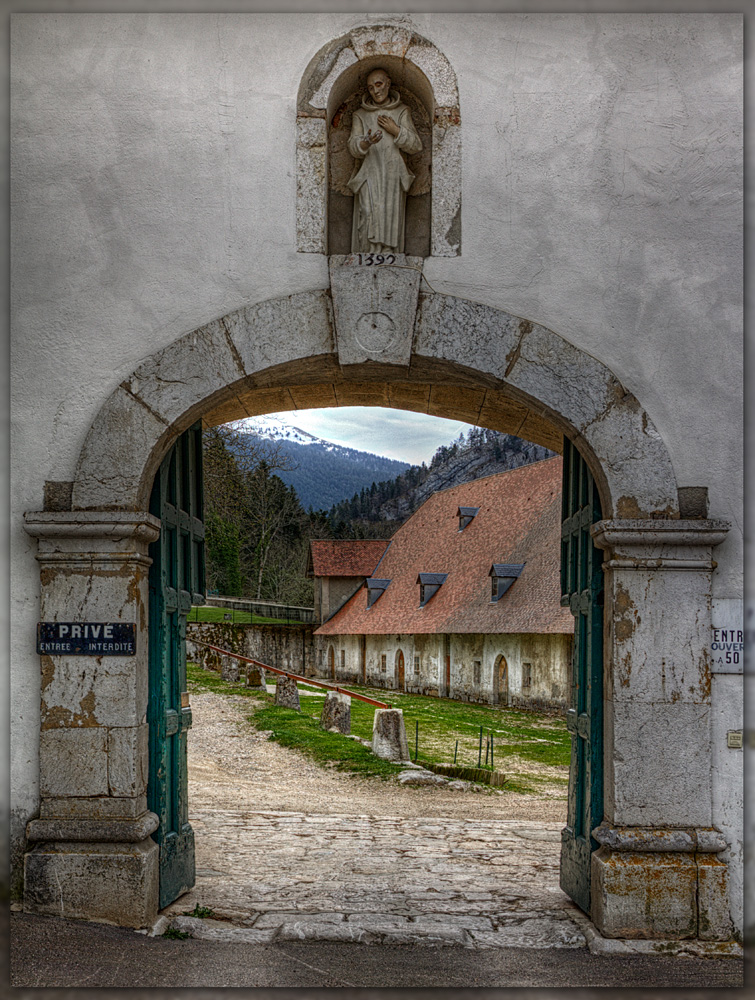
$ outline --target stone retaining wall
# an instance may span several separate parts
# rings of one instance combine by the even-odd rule
[[[187,659],[197,662],[207,668],[221,672],[221,655],[196,644],[194,640],[200,640],[241,655],[256,659],[270,666],[307,676],[313,676],[315,672],[315,660],[312,634],[315,626],[310,624],[280,625],[217,623],[187,623]]]

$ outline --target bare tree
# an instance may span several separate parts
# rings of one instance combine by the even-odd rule
[[[205,429],[203,435],[204,481],[205,503],[222,517],[241,528],[248,503],[245,484],[247,477],[253,474],[260,462],[265,461],[270,472],[294,470],[296,463],[284,453],[280,442],[266,441],[246,431],[240,421]]]

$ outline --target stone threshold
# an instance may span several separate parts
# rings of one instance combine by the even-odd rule
[[[592,955],[629,955],[633,954],[719,958],[723,957],[742,958],[744,953],[741,945],[735,941],[706,941],[698,939],[676,940],[623,939],[603,937],[588,916],[573,903],[569,910],[569,917],[580,929],[586,940],[588,949]]]
[[[476,950],[500,947],[539,948],[587,948],[591,954],[609,956],[638,954],[682,957],[743,958],[743,946],[733,941],[611,939],[603,937],[584,913],[575,906],[569,908],[567,919],[554,921],[546,918],[537,922],[540,926],[522,934],[516,931],[530,921],[515,922],[494,932],[477,930],[452,917],[423,925],[392,915],[379,916],[341,915],[338,921],[333,914],[293,913],[280,915],[285,918],[278,924],[259,928],[239,926],[223,920],[161,915],[151,930],[139,932],[158,937],[171,928],[198,939],[263,944],[296,940],[342,942],[370,944],[403,944],[436,947],[453,946]]]
[[[587,942],[581,931],[570,918],[547,915],[512,920],[495,930],[491,929],[489,920],[472,916],[460,917],[453,914],[425,914],[414,920],[393,914],[284,912],[263,914],[263,920],[253,927],[241,926],[221,919],[160,915],[151,930],[138,931],[149,936],[162,936],[169,928],[198,939],[242,943],[266,944],[293,941],[318,941],[439,947],[455,946],[475,950],[508,947],[550,949],[555,948],[584,949]]]

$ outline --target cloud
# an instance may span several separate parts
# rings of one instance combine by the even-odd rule
[[[423,413],[376,407],[336,407],[332,408],[291,411],[271,416],[325,440],[345,446],[414,464],[428,463],[439,446],[449,444],[471,426],[463,422],[434,417]],[[244,423],[254,425],[252,418]]]

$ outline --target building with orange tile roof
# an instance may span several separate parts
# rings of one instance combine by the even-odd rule
[[[565,708],[569,693],[573,617],[560,603],[559,563],[561,508],[561,458],[557,457],[435,493],[398,529],[361,585],[316,631],[318,672],[338,679],[474,701],[503,702],[524,707]],[[335,542],[326,554],[330,565],[340,565],[334,550],[343,543]],[[350,549],[344,549],[344,563],[353,557]]]
[[[383,539],[360,539],[356,540],[312,540],[310,545],[306,575],[314,578],[314,621],[319,622],[327,620],[348,600],[372,573],[390,543]]]

